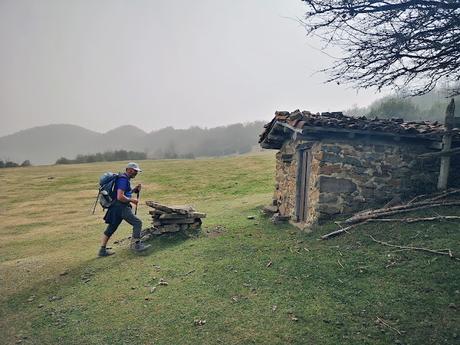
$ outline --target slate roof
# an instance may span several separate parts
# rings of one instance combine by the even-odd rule
[[[264,132],[260,136],[259,143],[266,148],[281,148],[284,141],[291,138],[292,133],[305,134],[307,133],[311,135],[320,134],[343,133],[347,134],[351,133],[372,136],[407,138],[435,141],[441,141],[446,131],[445,127],[442,123],[426,121],[405,121],[400,118],[390,118],[386,119],[361,117],[355,117],[347,116],[340,112],[326,112],[314,114],[308,111],[296,110],[292,112],[284,111],[277,111],[272,121],[266,124]],[[460,130],[454,127],[454,141],[460,141]]]

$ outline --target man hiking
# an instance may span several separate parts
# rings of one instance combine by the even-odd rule
[[[139,184],[133,189],[131,189],[130,180],[136,177],[137,173],[142,171],[137,163],[132,162],[127,165],[125,173],[118,176],[115,183],[112,197],[115,201],[112,206],[109,207],[104,217],[105,221],[108,225],[102,237],[100,250],[98,256],[103,257],[115,254],[112,252],[107,250],[106,246],[108,241],[123,220],[133,226],[133,230],[131,244],[131,249],[136,252],[142,252],[151,246],[147,245],[140,241],[142,225],[142,221],[133,214],[131,203],[137,205],[139,200],[131,196],[135,193],[138,194],[141,189],[141,184]]]

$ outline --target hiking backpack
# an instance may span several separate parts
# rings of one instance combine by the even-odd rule
[[[100,176],[99,181],[99,189],[98,198],[99,202],[103,209],[109,208],[116,200],[113,196],[114,189],[116,181],[120,174],[109,172],[107,172]]]

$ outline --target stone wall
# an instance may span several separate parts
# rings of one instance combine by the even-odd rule
[[[418,155],[431,151],[423,145],[404,143],[399,143],[351,140],[333,141],[322,140],[315,142],[310,142],[312,156],[308,189],[307,220],[302,226],[308,227],[320,221],[341,214],[350,214],[366,208],[381,206],[394,198],[407,199],[413,195],[431,192],[436,189],[437,179],[439,168],[439,160],[420,160]],[[290,216],[292,221],[296,221],[296,184],[298,157],[297,147],[306,141],[288,141],[277,154],[275,199],[280,215]],[[453,156],[450,181],[455,183],[451,186],[460,184],[460,163],[459,156]]]
[[[286,142],[280,151],[276,155],[276,166],[275,183],[274,202],[278,208],[280,215],[285,216],[290,216],[295,213],[296,197],[296,177],[298,156],[296,150],[297,143],[290,142]]]

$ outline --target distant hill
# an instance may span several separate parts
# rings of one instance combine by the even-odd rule
[[[58,158],[63,155],[74,155],[81,152],[87,152],[95,147],[98,138],[101,134],[78,126],[65,124],[54,124],[56,125],[41,126],[28,129],[6,136],[0,138],[0,159],[9,160],[19,162],[28,159],[34,164],[45,164],[54,162],[56,158]]]
[[[102,134],[76,125],[58,124],[31,128],[0,138],[0,160],[11,160],[19,163],[27,159],[34,165],[53,164],[60,156],[72,159],[78,154],[89,154],[121,149],[146,152],[149,158],[161,158],[167,156],[171,157],[188,154],[195,156],[217,156],[248,152],[257,143],[259,135],[262,131],[264,122],[259,121],[246,124],[236,124],[208,129],[197,127],[192,127],[188,129],[176,129],[169,127],[148,133],[134,126],[128,125],[119,127]]]

